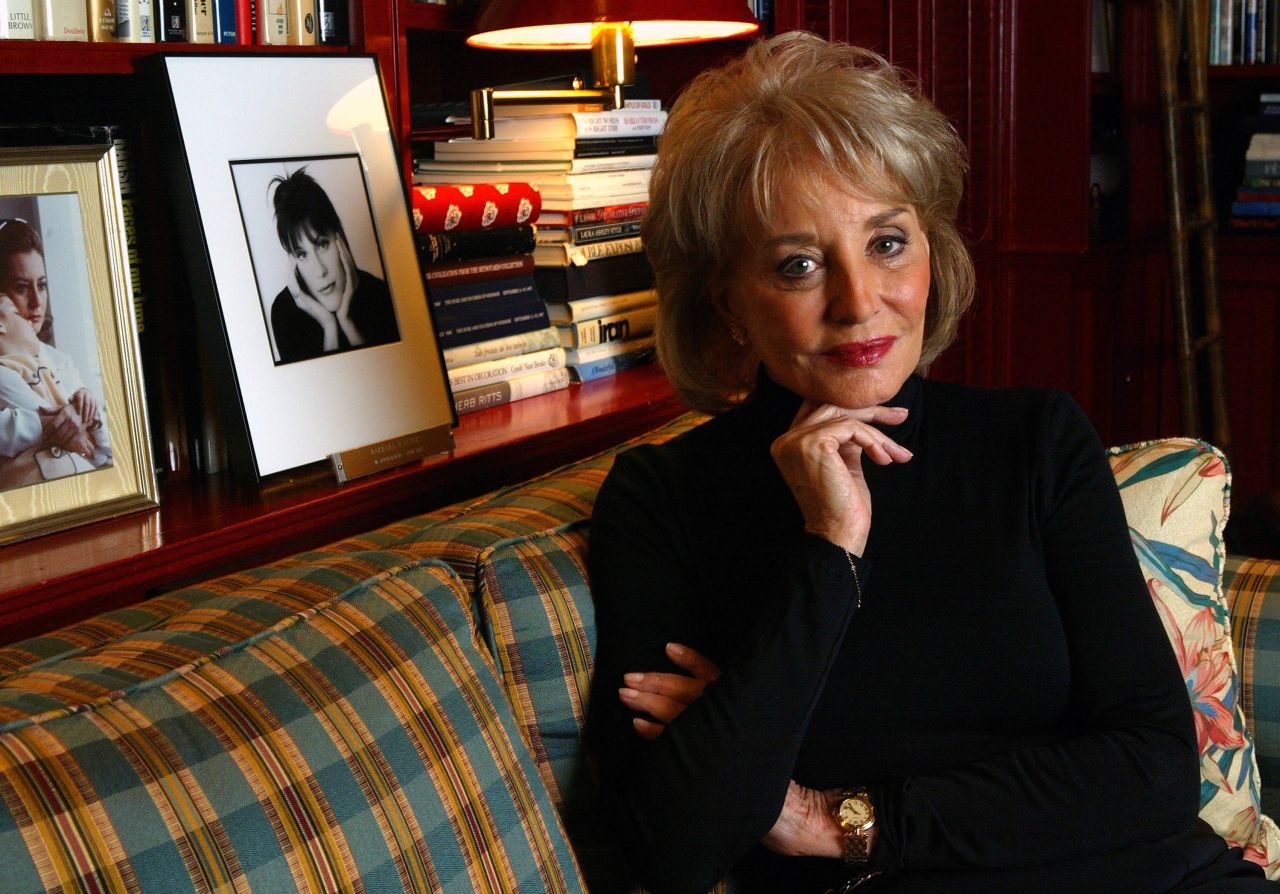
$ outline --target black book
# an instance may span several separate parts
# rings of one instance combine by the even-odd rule
[[[642,290],[651,287],[654,281],[652,270],[643,252],[596,259],[582,266],[540,267],[535,269],[534,275],[539,295],[548,303],[565,303],[575,300]]]
[[[185,0],[156,0],[154,10],[154,20],[156,24],[156,32],[157,40],[164,42],[188,42]]]
[[[442,233],[418,234],[417,239],[421,261],[425,264],[478,259],[532,253],[536,247],[535,230],[530,224],[491,230],[477,230]]]

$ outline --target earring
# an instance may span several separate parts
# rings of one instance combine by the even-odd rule
[[[730,337],[738,346],[745,346],[747,343],[745,331],[741,326],[735,323],[729,323],[729,329]]]

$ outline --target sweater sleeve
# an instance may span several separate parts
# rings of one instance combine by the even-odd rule
[[[1190,828],[1198,809],[1198,761],[1195,731],[1185,685],[1134,556],[1120,498],[1098,437],[1078,407],[1065,395],[1057,395],[1045,408],[1035,457],[1032,500],[1047,579],[1059,609],[1071,667],[1071,706],[1065,733],[1051,743],[1013,749],[950,771],[899,780],[872,788],[883,830],[873,858],[882,868],[1003,867],[1027,866],[1103,854],[1135,843],[1155,841]]]
[[[666,643],[677,640],[700,650],[709,633],[699,628],[697,580],[716,577],[690,573],[690,561],[715,561],[714,556],[691,557],[663,494],[665,483],[643,448],[621,455],[600,493],[592,518],[590,560],[599,634],[597,687],[592,706],[592,723],[602,757],[606,811],[618,820],[621,843],[638,880],[652,892],[704,892],[769,831],[779,815],[808,719],[859,603],[859,583],[845,551],[825,540],[804,534],[778,551],[784,567],[774,583],[782,592],[770,595],[770,619],[755,626],[715,682],[653,742],[643,741],[631,727],[632,714],[616,696],[625,671],[676,671],[662,652]]]

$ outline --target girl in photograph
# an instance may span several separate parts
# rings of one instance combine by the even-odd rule
[[[5,402],[0,408],[0,463],[34,448],[54,448],[73,455],[91,454],[93,441],[88,430],[101,422],[99,400],[81,382],[80,375],[71,359],[53,346],[53,321],[50,309],[43,241],[35,228],[20,218],[0,219],[0,294],[7,296],[11,309],[27,322],[38,340],[37,349],[16,352],[40,357],[45,367],[66,372],[63,380],[77,383],[66,402],[46,402],[38,408],[31,406],[21,385],[16,392],[23,400]],[[24,339],[11,333],[7,340]]]
[[[313,358],[321,355],[398,341],[399,336],[392,299],[384,281],[356,267],[341,221],[328,194],[303,167],[288,176],[277,176],[271,181],[277,233],[280,243],[293,260],[293,270],[271,306],[271,324],[281,364]]]
[[[65,354],[40,341],[33,326],[8,295],[0,294],[0,445],[0,490],[22,487],[111,465],[112,457],[107,427],[98,403],[83,384],[74,363]],[[79,422],[64,435],[49,436],[46,423],[68,414]],[[87,420],[78,407],[93,407],[93,416]]]

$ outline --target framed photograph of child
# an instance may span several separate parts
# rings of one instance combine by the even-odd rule
[[[107,144],[0,149],[0,544],[157,505],[157,490],[150,448],[115,151]]]
[[[362,448],[413,438],[423,454],[447,452],[456,418],[419,268],[402,162],[395,146],[383,89],[374,56],[203,54],[162,54],[156,61],[171,110],[173,199],[197,315],[198,336],[211,355],[210,373],[231,470],[239,479],[253,482]]]

